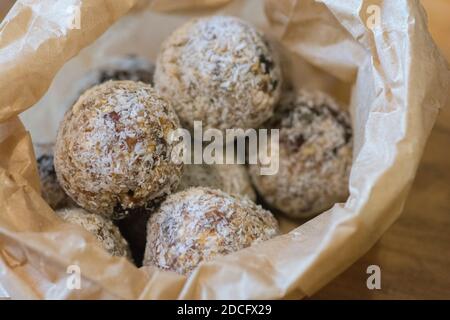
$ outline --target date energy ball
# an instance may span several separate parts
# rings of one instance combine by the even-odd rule
[[[234,164],[215,164],[211,165],[203,164],[192,164],[184,166],[184,172],[177,190],[180,191],[193,187],[207,187],[221,190],[229,194],[244,196],[248,197],[251,201],[256,201],[256,195],[254,191],[247,171],[244,165]]]
[[[237,18],[226,16],[215,16],[207,18],[195,19],[178,28],[163,44],[156,63],[155,78],[155,87],[165,96],[171,100],[183,126],[192,129],[194,120],[201,121],[205,129],[212,128],[223,129],[234,128],[255,128],[271,117],[275,105],[280,95],[281,79],[281,72],[279,64],[267,40],[251,25]]]
[[[123,238],[118,229],[111,220],[99,215],[87,212],[81,208],[67,208],[56,211],[57,215],[65,221],[69,223],[79,225],[97,238],[106,251],[113,256],[125,257],[131,260],[131,255],[127,241]]]
[[[179,120],[171,107],[164,99],[160,97],[152,87],[141,82],[125,81],[111,81],[89,89],[66,114],[59,128],[55,150],[55,168],[59,182],[68,195],[81,207],[91,212],[118,219],[124,217],[129,210],[143,206],[149,202],[165,195],[176,189],[182,174],[182,164],[175,164],[171,159],[172,149],[176,143],[170,140],[171,131],[179,128]]]
[[[147,242],[144,260],[144,265],[157,267],[166,270],[174,271],[180,274],[189,274],[200,262],[210,260],[218,256],[231,253],[269,239],[279,234],[278,223],[270,212],[263,209],[247,198],[229,195],[221,191],[208,188],[197,187],[170,195],[157,211],[150,217],[147,228]]]
[[[335,203],[345,201],[348,196],[348,186],[349,174],[352,162],[352,129],[349,114],[340,108],[332,98],[321,92],[303,91],[298,94],[291,92],[286,94],[282,99],[275,115],[267,124],[268,128],[280,128],[280,135],[278,148],[279,154],[279,171],[273,175],[260,175],[260,165],[251,165],[249,170],[254,186],[267,204],[293,218],[306,218],[327,210]]]
[[[51,208],[55,210],[69,205],[72,201],[66,194],[58,182],[54,166],[54,158],[53,153],[54,147],[54,143],[44,143],[46,144],[36,143],[34,147],[37,161],[37,165],[40,179],[41,189],[41,195]]]

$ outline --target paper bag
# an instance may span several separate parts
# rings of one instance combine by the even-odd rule
[[[348,1],[232,0],[149,1],[147,6],[138,0],[19,0],[0,26],[0,292],[13,298],[72,299],[76,298],[159,299],[175,298],[204,299],[233,299],[300,298],[314,293],[365,253],[399,216],[415,174],[423,149],[439,108],[445,105],[450,81],[448,66],[429,36],[425,14],[418,0],[354,0]],[[148,267],[138,269],[125,259],[112,257],[103,251],[92,236],[78,227],[62,222],[41,198],[32,141],[52,142],[69,100],[78,93],[74,85],[88,70],[101,64],[105,57],[134,53],[155,60],[161,42],[177,27],[192,17],[213,14],[235,15],[249,21],[273,39],[282,54],[286,75],[296,86],[325,90],[350,107],[354,131],[354,157],[349,186],[349,199],[303,224],[281,220],[283,228],[292,230],[274,239],[202,264],[188,277]],[[77,273],[80,277],[79,286],[70,285]],[[139,1],[139,9],[130,10]]]

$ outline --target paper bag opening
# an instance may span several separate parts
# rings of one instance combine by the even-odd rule
[[[448,68],[428,33],[425,14],[418,1],[396,1],[362,0],[350,2],[332,0],[312,1],[238,1],[183,1],[183,7],[171,0],[151,1],[145,9],[125,15],[137,1],[89,0],[33,0],[17,3],[0,26],[0,288],[13,298],[80,298],[161,299],[172,298],[207,299],[237,299],[298,298],[314,293],[366,252],[399,216],[437,112],[445,104],[449,81]],[[62,223],[39,195],[39,184],[31,141],[47,142],[53,139],[73,82],[87,70],[101,63],[104,56],[134,53],[155,60],[161,41],[178,26],[192,17],[213,14],[234,15],[251,22],[277,42],[286,56],[290,77],[297,86],[325,90],[348,104],[352,115],[354,134],[354,158],[349,184],[350,196],[347,200],[287,233],[269,241],[200,265],[188,278],[153,268],[137,268],[123,258],[113,258],[98,247],[94,238],[77,227]],[[78,273],[74,265],[79,267],[80,289],[70,287]]]

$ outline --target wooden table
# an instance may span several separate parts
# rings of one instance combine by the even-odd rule
[[[407,203],[402,216],[370,251],[340,276],[312,297],[316,299],[450,299],[450,106],[441,112],[431,135]],[[429,13],[430,29],[438,45],[450,62],[450,0],[421,0]],[[381,290],[368,290],[366,286],[366,268],[373,264],[381,267]],[[0,0],[0,13],[5,12],[14,0]]]
[[[437,122],[431,134],[413,186],[401,217],[369,252],[336,279],[312,297],[316,299],[450,299],[450,105],[440,111]],[[432,34],[448,61],[450,61],[450,0],[422,0],[429,17],[429,23]],[[367,275],[366,270],[372,263],[381,267],[381,290],[368,290],[366,286]]]

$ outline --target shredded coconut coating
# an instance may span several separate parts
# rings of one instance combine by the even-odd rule
[[[183,125],[192,129],[194,120],[202,121],[204,128],[226,129],[231,128],[255,128],[272,116],[274,107],[280,95],[281,79],[281,72],[278,61],[265,37],[248,23],[233,17],[223,16],[216,16],[192,20],[175,31],[163,44],[157,60],[155,74],[155,87],[165,96],[171,99]]]
[[[165,195],[176,189],[182,174],[182,166],[171,161],[172,149],[175,143],[170,141],[170,133],[179,127],[179,121],[171,106],[157,94],[151,86],[140,82],[124,81],[111,81],[88,90],[66,114],[59,128],[55,151],[55,168],[59,182],[68,195],[80,206],[91,212],[105,215],[114,218],[123,218],[131,209],[143,206],[148,202]]]
[[[219,190],[199,187],[189,189],[169,196],[159,209],[150,217],[147,228],[147,242],[143,265],[151,265],[162,269],[174,271],[180,274],[189,274],[200,262],[213,259],[215,257],[228,254],[269,239],[279,234],[278,223],[270,212],[263,209],[247,198],[229,195]]]
[[[97,238],[105,250],[113,256],[125,257],[132,261],[130,252],[127,241],[123,238],[118,229],[112,222],[112,221],[102,216],[88,212],[80,208],[67,208],[56,211],[57,215],[67,222],[73,224],[79,225]]]
[[[348,196],[348,182],[352,161],[352,131],[349,114],[340,108],[336,102],[324,93],[303,91],[297,94],[290,92],[283,97],[276,114],[267,124],[268,128],[280,128],[279,155],[279,172],[274,175],[260,175],[260,169],[259,165],[250,166],[250,175],[257,190],[267,204],[294,218],[306,218],[324,211],[329,208],[335,203],[344,201]]]
[[[178,187],[178,192],[193,187],[207,187],[221,190],[229,194],[244,196],[248,197],[251,201],[256,201],[256,195],[254,191],[247,171],[244,165],[232,164],[234,165],[218,164],[214,165],[200,164],[193,164],[184,166],[184,172],[179,186]]]
[[[66,194],[58,182],[54,166],[54,158],[53,156],[54,144],[49,143],[47,144],[35,144],[34,147],[36,155],[38,171],[39,173],[41,188],[41,194],[43,198],[48,204],[54,210],[70,205],[73,201]]]

